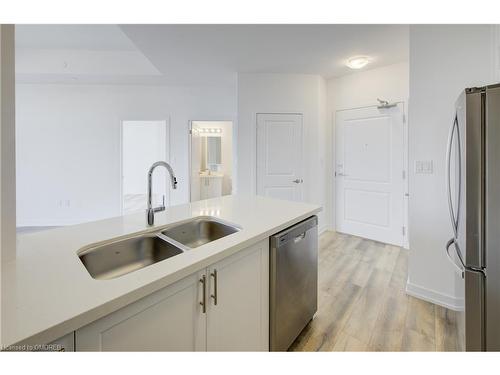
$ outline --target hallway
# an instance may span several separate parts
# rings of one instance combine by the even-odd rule
[[[407,275],[408,251],[401,248],[334,232],[326,232],[320,237],[319,250],[319,292],[318,311],[314,319],[304,330],[289,350],[296,351],[457,351],[456,323],[457,317],[454,311],[406,295],[405,290]]]

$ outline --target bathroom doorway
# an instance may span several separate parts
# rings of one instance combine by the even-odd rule
[[[190,201],[195,201],[223,196],[232,194],[233,190],[233,125],[232,121],[190,121]]]

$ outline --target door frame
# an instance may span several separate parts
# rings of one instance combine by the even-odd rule
[[[120,215],[123,216],[124,215],[123,210],[124,209],[123,204],[123,150],[123,130],[124,122],[144,121],[145,122],[166,122],[166,160],[165,161],[170,164],[171,156],[171,142],[170,119],[170,115],[164,119],[142,119],[133,118],[119,121],[119,154],[120,172],[119,179],[120,193],[119,197],[120,201]],[[167,207],[171,205],[171,194],[170,190],[167,190],[166,195],[166,201]],[[145,177],[146,175],[147,171],[145,171]]]
[[[253,162],[254,166],[255,176],[253,183],[254,183],[254,189],[255,195],[257,195],[259,174],[258,167],[258,115],[298,115],[302,116],[301,143],[302,151],[302,155],[301,170],[303,175],[305,172],[304,152],[306,149],[306,140],[304,128],[304,122],[305,116],[304,111],[295,111],[287,112],[279,111],[277,112],[255,112],[254,122],[255,126],[253,134],[254,138],[254,158]],[[308,178],[303,178],[304,182],[302,184],[302,201],[305,202],[305,194],[308,189],[309,183]]]
[[[403,202],[403,221],[402,226],[405,227],[405,233],[403,237],[403,248],[409,249],[409,166],[408,162],[409,158],[408,125],[408,108],[407,101],[403,100],[397,100],[392,103],[402,104],[403,112],[403,164],[405,176]],[[337,223],[336,216],[337,212],[336,207],[337,182],[335,174],[336,170],[336,144],[337,138],[336,134],[337,130],[336,124],[337,114],[339,112],[363,109],[375,108],[379,105],[373,105],[359,106],[350,108],[334,109],[331,114],[332,116],[331,122],[332,130],[331,147],[332,153],[331,157],[332,167],[331,175],[332,181],[332,190],[330,200],[331,220],[330,227],[332,231],[337,231]]]
[[[232,195],[237,192],[237,177],[236,173],[238,164],[237,153],[237,130],[236,121],[230,118],[226,119],[214,118],[208,115],[204,120],[198,119],[188,120],[187,135],[188,133],[188,198],[189,202],[192,202],[191,190],[192,180],[191,176],[192,164],[192,128],[193,122],[232,122],[232,158],[233,158],[231,175],[232,183]]]

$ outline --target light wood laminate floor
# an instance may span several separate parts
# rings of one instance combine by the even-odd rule
[[[319,256],[319,290],[318,311],[315,317],[296,340],[290,349],[294,351],[457,351],[457,317],[455,312],[439,306],[406,295],[405,290],[407,274],[408,251],[398,247],[334,232],[326,232],[320,237]]]

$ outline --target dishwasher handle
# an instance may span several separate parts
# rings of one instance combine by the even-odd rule
[[[303,233],[297,236],[293,239],[294,243],[297,243],[301,241],[305,238],[306,234],[306,232],[303,232]]]
[[[271,236],[271,248],[279,248],[291,242],[298,243],[306,237],[308,231],[318,226],[318,220],[317,216],[312,216],[288,228],[283,231]]]

